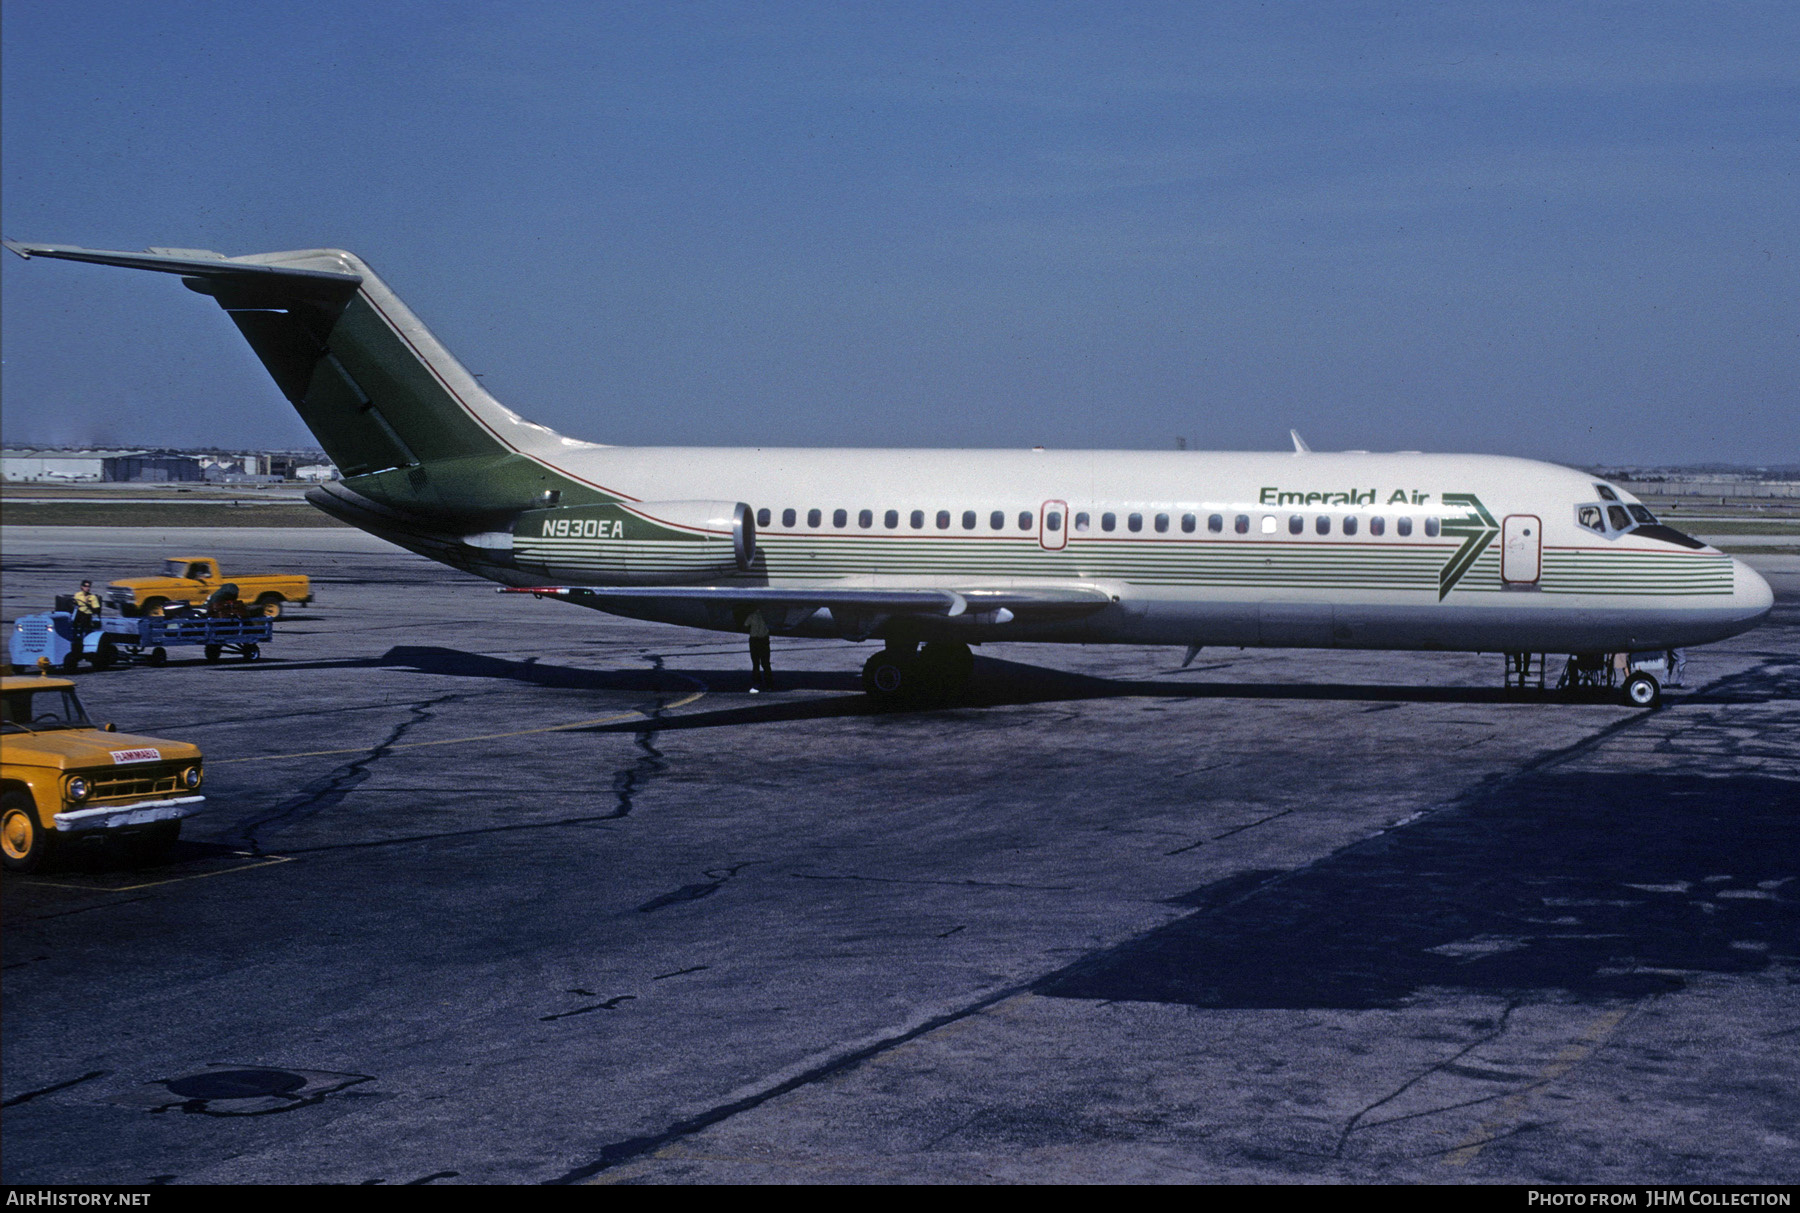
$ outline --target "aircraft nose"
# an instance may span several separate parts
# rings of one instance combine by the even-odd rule
[[[1746,623],[1759,620],[1771,612],[1774,600],[1773,588],[1759,573],[1741,559],[1732,558],[1734,576],[1733,605],[1743,610],[1742,618]]]

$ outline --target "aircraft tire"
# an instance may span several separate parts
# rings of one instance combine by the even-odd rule
[[[904,702],[910,695],[918,679],[916,661],[911,656],[898,654],[893,650],[883,648],[869,658],[863,667],[862,680],[865,692],[879,704],[894,705]]]
[[[1656,679],[1651,675],[1639,672],[1631,675],[1623,684],[1623,700],[1629,706],[1639,708],[1653,708],[1659,706],[1661,701],[1661,689]]]
[[[959,696],[966,687],[973,670],[973,657],[968,645],[958,641],[934,641],[924,645],[917,660],[920,690],[935,699],[952,700]]]
[[[32,872],[45,864],[53,847],[53,840],[38,821],[34,800],[28,792],[14,789],[0,796],[0,850],[3,854],[4,867],[7,871],[25,873]]]

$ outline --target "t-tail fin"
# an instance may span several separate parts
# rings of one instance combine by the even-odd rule
[[[25,257],[47,257],[178,274],[192,290],[212,296],[227,312],[332,461],[347,478],[370,477],[385,484],[397,478],[377,474],[395,471],[423,491],[428,467],[513,464],[556,435],[519,417],[491,398],[361,259],[341,250],[306,250],[229,258],[206,250],[160,249],[129,253],[7,241],[4,246]],[[429,493],[406,491],[407,505],[427,506]],[[518,487],[539,477],[513,475],[501,478]],[[511,503],[498,500],[483,504],[495,509]]]

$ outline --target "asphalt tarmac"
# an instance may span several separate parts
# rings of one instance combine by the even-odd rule
[[[1503,697],[1498,655],[1208,650],[1184,671],[1179,650],[985,645],[967,703],[944,710],[877,712],[858,691],[865,645],[775,640],[776,693],[751,697],[743,639],[643,624],[510,595],[348,531],[6,529],[4,618],[8,622],[76,584],[150,571],[164,554],[218,555],[229,572],[307,571],[319,601],[282,619],[262,662],[209,665],[178,649],[169,665],[79,675],[89,713],[125,730],[199,742],[208,757],[207,806],[165,864],[125,871],[96,860],[4,882],[2,1176],[7,1183],[449,1183],[1230,1181],[1772,1183],[1800,1174],[1800,587],[1792,556],[1769,557],[1779,605],[1761,630],[1690,654],[1689,685],[1656,711]]]

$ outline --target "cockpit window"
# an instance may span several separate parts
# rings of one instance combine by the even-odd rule
[[[1578,522],[1581,526],[1597,532],[1604,533],[1605,529],[1602,506],[1594,504],[1577,506],[1577,514]]]
[[[1612,488],[1603,484],[1595,484],[1596,493],[1604,500],[1610,502],[1617,502],[1619,499]]]
[[[1638,523],[1644,525],[1657,525],[1657,520],[1646,507],[1638,504],[1630,504],[1627,508],[1632,518]]]
[[[1607,506],[1607,514],[1609,522],[1614,530],[1623,531],[1630,529],[1631,523],[1629,516],[1623,506],[1615,504]]]

